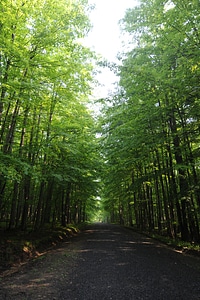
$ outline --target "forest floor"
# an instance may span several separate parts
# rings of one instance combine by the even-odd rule
[[[74,231],[74,236],[68,237],[62,242],[40,253],[37,258],[33,258],[17,268],[8,273],[4,270],[0,279],[0,300],[9,300],[13,299],[18,300],[36,300],[41,299],[58,300],[128,300],[132,299],[137,300],[154,299],[165,300],[175,300],[179,299],[184,300],[200,300],[200,258],[193,256],[184,254],[163,244],[147,236],[117,225],[99,224],[91,224],[77,235]]]
[[[53,229],[51,228],[45,228],[41,230],[33,231],[29,232],[25,232],[17,230],[10,231],[4,230],[0,228],[0,276],[5,276],[10,274],[14,272],[19,269],[22,265],[26,264],[28,261],[38,259],[48,251],[52,249],[57,245],[68,240],[72,237],[78,234],[80,231],[78,226],[70,225],[66,227],[59,226]]]

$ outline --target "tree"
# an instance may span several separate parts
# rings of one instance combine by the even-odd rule
[[[177,238],[180,232],[182,240],[199,241],[199,210],[198,181],[199,176],[198,165],[199,155],[197,150],[199,143],[199,107],[197,103],[199,98],[198,82],[199,78],[198,51],[199,44],[198,27],[198,5],[196,1],[192,1],[185,3],[181,1],[142,1],[138,7],[128,10],[122,24],[123,29],[129,32],[134,42],[133,49],[126,53],[119,68],[120,84],[121,88],[117,99],[121,99],[116,106],[116,96],[112,99],[113,104],[103,127],[105,131],[105,148],[104,152],[105,158],[110,164],[115,166],[108,178],[115,177],[116,186],[127,186],[120,191],[123,202],[128,197],[134,208],[134,216],[137,226],[145,230],[153,230],[157,229],[161,232]],[[105,189],[114,191],[112,182]],[[130,208],[123,212],[126,220]]]
[[[0,207],[2,220],[9,220],[8,225],[9,229],[21,227],[24,231],[30,224],[35,230],[48,222],[60,222],[64,224],[75,220],[70,214],[77,202],[81,202],[81,221],[85,218],[83,211],[88,200],[96,194],[95,182],[96,176],[94,172],[96,161],[94,133],[90,131],[93,126],[93,121],[86,106],[90,92],[90,84],[93,67],[91,61],[94,56],[90,50],[82,46],[79,40],[91,29],[87,13],[89,7],[86,0],[68,1],[41,1],[23,2],[18,0],[11,3],[5,0],[1,4],[0,41],[2,46],[0,51],[1,69],[0,86],[1,90],[0,97],[1,126],[0,130],[1,152]],[[84,181],[91,187],[86,189],[81,188]],[[91,146],[92,151],[85,146],[87,144]],[[90,152],[91,156],[87,158],[86,154]],[[83,148],[86,152],[82,155]]]

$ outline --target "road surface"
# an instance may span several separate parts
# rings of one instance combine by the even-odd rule
[[[116,225],[100,224],[95,224],[90,226],[83,232],[69,241],[50,251],[36,260],[31,262],[24,266],[16,273],[0,280],[0,300],[23,300],[27,299],[32,300],[44,299],[53,300],[135,300],[140,299],[165,300],[187,300],[200,299],[200,259],[177,252],[160,243],[145,236]]]

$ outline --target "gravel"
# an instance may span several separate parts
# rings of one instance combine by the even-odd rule
[[[90,226],[82,233],[36,259],[23,266],[16,272],[9,276],[4,277],[0,279],[0,300],[23,300],[27,299],[70,300],[134,300],[138,299],[167,300],[191,300],[200,299],[200,258],[183,254],[168,247],[150,238],[117,225],[99,224],[95,224]]]

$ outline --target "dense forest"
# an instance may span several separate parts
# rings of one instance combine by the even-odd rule
[[[0,167],[0,220],[7,228],[12,229],[19,228],[26,231],[27,226],[36,229],[47,223],[55,224],[59,221],[63,226],[67,223],[84,221],[95,207],[95,198],[97,194],[97,177],[99,161],[94,129],[94,122],[87,106],[91,88],[94,54],[79,42],[85,36],[90,28],[89,14],[90,8],[85,0],[75,1],[48,1],[44,0],[28,1],[4,1],[0,2],[0,62],[1,66],[0,83],[1,92],[0,97],[1,126],[0,131],[1,152]]]
[[[151,0],[141,0],[139,5],[133,9],[129,9],[121,23],[122,30],[130,35],[130,41],[127,53],[121,54],[121,62],[118,73],[120,79],[118,92],[104,106],[101,124],[102,137],[101,141],[105,163],[104,182],[104,206],[111,221],[125,224],[136,225],[140,230],[151,231],[156,230],[160,233],[175,238],[180,236],[182,240],[200,242],[199,228],[200,224],[200,138],[200,105],[199,101],[200,91],[200,37],[199,32],[200,17],[199,13],[200,5],[199,1],[194,0],[190,1],[175,0],[171,1]]]
[[[8,229],[37,230],[47,224],[55,225],[59,223],[63,226],[70,223],[78,223],[94,219],[95,214],[106,221],[134,226],[143,231],[155,231],[173,238],[180,238],[185,241],[200,242],[200,149],[200,106],[199,102],[200,88],[200,58],[199,11],[200,5],[198,0],[182,1],[141,0],[137,7],[128,9],[120,25],[123,32],[129,35],[129,42],[124,53],[119,53],[119,66],[114,68],[119,79],[118,90],[107,98],[99,100],[102,110],[97,120],[90,110],[90,103],[97,65],[102,64],[98,60],[96,54],[82,44],[82,40],[88,33],[91,27],[89,15],[91,8],[86,0],[53,0],[13,1],[3,0],[0,4],[0,227]],[[99,202],[102,206],[100,212]]]

